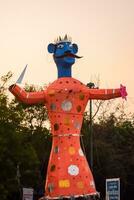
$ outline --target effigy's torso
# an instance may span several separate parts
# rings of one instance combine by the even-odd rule
[[[88,100],[88,91],[87,87],[80,82],[72,78],[60,78],[54,82],[48,87],[47,92],[47,100],[46,105],[48,110],[49,118],[49,119],[51,123],[52,134],[54,135],[63,134],[79,134],[80,132],[83,116],[84,111]]]
[[[59,78],[50,85],[47,89],[46,105],[48,112],[49,118],[51,125],[51,130],[53,137],[53,141],[51,153],[48,168],[45,191],[48,198],[50,197],[69,196],[73,195],[75,196],[83,194],[83,195],[94,194],[96,193],[96,191],[93,178],[91,173],[87,162],[80,145],[80,132],[83,118],[83,114],[88,101],[89,96],[87,87],[79,81],[75,79],[71,78]]]

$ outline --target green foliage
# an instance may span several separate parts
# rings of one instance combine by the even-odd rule
[[[134,151],[134,118],[132,114],[128,119],[127,115],[120,109],[115,108],[114,113],[109,113],[109,115],[105,117],[99,119],[99,121],[93,124],[93,151],[94,163],[93,172],[95,179],[96,184],[98,191],[100,191],[104,199],[105,195],[105,178],[115,178],[119,177],[121,180],[121,200],[129,200],[134,190],[134,170],[133,172],[134,164],[134,155],[133,157]],[[83,128],[82,130],[84,135],[84,140],[87,158],[90,161],[90,137],[89,122],[87,114],[84,119]]]
[[[27,106],[13,99],[14,100],[9,101],[7,94],[6,84],[10,78],[9,73],[7,76],[3,76],[1,80],[0,101],[0,199],[6,200],[8,199],[13,200],[19,200],[19,194],[20,188],[25,187],[32,187],[36,190],[37,186],[42,184],[41,168],[43,168],[44,162],[47,164],[48,159],[51,146],[51,142],[47,142],[49,140],[51,141],[49,131],[45,126],[45,123],[47,119],[47,114],[45,109],[41,105],[33,106],[34,107]],[[43,171],[42,175],[44,175]]]

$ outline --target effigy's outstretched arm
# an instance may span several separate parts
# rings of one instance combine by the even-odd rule
[[[16,84],[12,85],[9,87],[9,91],[20,101],[26,104],[34,104],[41,103],[45,102],[46,99],[46,95],[45,90],[41,91],[33,92],[26,92],[23,88],[22,89],[19,85]]]
[[[126,99],[127,94],[126,89],[126,87],[122,85],[120,85],[120,88],[116,89],[89,89],[89,99],[103,100],[107,100],[116,98],[121,97],[125,99]]]

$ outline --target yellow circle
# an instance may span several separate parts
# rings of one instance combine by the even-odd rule
[[[65,125],[69,126],[70,124],[70,118],[69,117],[65,117],[64,122]]]
[[[75,153],[75,148],[73,147],[69,147],[69,153],[70,155],[74,155]]]
[[[48,91],[49,96],[54,96],[55,94],[55,90],[52,89]]]
[[[82,181],[78,181],[80,182],[77,182],[77,186],[79,189],[83,189],[84,187],[84,185]]]
[[[83,93],[80,93],[79,95],[79,99],[82,100],[84,100],[85,97]]]

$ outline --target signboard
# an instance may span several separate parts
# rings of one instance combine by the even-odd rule
[[[33,200],[33,190],[34,192],[33,188],[23,188],[23,200]]]
[[[111,179],[106,179],[106,200],[120,200],[120,179],[118,178],[115,178]]]

